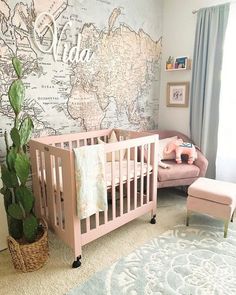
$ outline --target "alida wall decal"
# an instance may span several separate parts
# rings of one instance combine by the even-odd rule
[[[94,53],[90,48],[81,48],[82,35],[79,32],[76,37],[76,45],[69,48],[68,42],[63,42],[63,36],[69,34],[68,31],[73,25],[72,21],[67,21],[63,26],[59,34],[58,27],[53,15],[48,12],[41,12],[37,17],[35,21],[34,28],[33,33],[34,31],[34,41],[37,47],[41,52],[46,53],[52,53],[53,55],[54,61],[58,61],[60,57],[60,60],[66,63],[73,62],[89,62],[92,60]],[[43,38],[45,34],[49,34],[51,38],[50,42],[51,42],[50,46],[44,49],[43,42]]]

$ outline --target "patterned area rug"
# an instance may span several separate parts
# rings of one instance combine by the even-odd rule
[[[174,294],[189,295],[236,295],[236,231],[230,230],[227,239],[223,239],[223,230],[215,227],[199,226],[190,226],[189,228],[183,226],[178,226],[174,229],[151,241],[125,257],[119,260],[110,267],[101,272],[97,273],[85,283],[69,292],[68,295],[96,294],[97,295],[119,295],[123,294],[132,295],[150,294],[161,295],[170,295]]]

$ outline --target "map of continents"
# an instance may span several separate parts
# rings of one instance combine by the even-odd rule
[[[13,114],[10,110],[8,99],[6,94],[14,76],[11,60],[12,56],[16,55],[22,60],[24,69],[24,82],[26,86],[26,96],[24,111],[32,116],[35,127],[35,137],[50,134],[58,134],[113,127],[120,127],[128,129],[142,129],[153,128],[156,123],[159,100],[159,81],[161,50],[161,41],[160,22],[155,11],[145,13],[145,0],[135,0],[135,7],[140,9],[140,21],[135,20],[138,16],[137,12],[133,11],[134,1],[115,0],[116,7],[110,1],[98,0],[49,0],[39,1],[33,0],[15,1],[0,0],[0,144],[0,156],[4,156],[5,151],[3,139],[3,132],[11,128]],[[36,17],[42,12],[48,12],[55,18],[58,36],[67,20],[73,24],[61,36],[62,43],[58,45],[58,60],[54,58],[51,52],[44,53],[36,46],[33,33]],[[78,34],[81,34],[81,49],[90,47],[94,55],[90,62],[63,62],[61,58],[63,48],[75,46]],[[43,33],[40,39],[41,48],[50,48],[52,37],[49,30],[44,30],[46,24],[51,25],[49,18],[45,18],[41,24]],[[158,11],[158,1],[150,1]],[[155,37],[150,36],[155,30]],[[141,28],[141,24],[145,24],[145,28]],[[150,26],[150,32],[147,31]]]

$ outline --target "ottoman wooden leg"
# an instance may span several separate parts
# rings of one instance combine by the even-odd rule
[[[236,211],[234,211],[231,218],[231,222],[235,221],[234,220],[234,212]]]
[[[189,226],[189,220],[191,213],[188,209],[186,219],[186,226]]]
[[[227,238],[228,228],[229,221],[225,221],[224,226],[224,238]]]

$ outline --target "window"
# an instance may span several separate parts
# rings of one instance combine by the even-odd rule
[[[221,77],[222,79],[220,101],[219,126],[218,135],[218,145],[216,165],[216,178],[222,180],[236,182],[236,78],[235,80],[236,61],[236,4],[231,4],[225,39],[223,59],[222,73]]]

